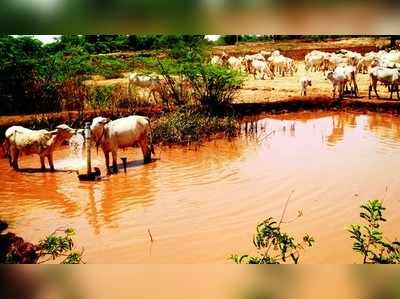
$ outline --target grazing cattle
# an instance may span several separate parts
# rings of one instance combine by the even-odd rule
[[[266,61],[272,54],[273,53],[269,51],[265,51],[263,50],[258,53],[261,54],[264,58]]]
[[[307,94],[307,88],[308,86],[312,86],[312,82],[310,78],[308,77],[303,77],[300,79],[301,91],[301,96],[306,96]]]
[[[117,149],[122,148],[131,147],[139,143],[143,154],[144,162],[147,163],[151,161],[151,155],[154,151],[151,139],[151,130],[149,118],[141,116],[133,115],[130,116],[111,121],[107,118],[101,117],[97,117],[93,119],[91,126],[92,139],[95,143],[97,147],[101,146],[105,156],[105,161],[108,173],[111,173],[109,165],[109,153],[112,152],[113,164],[113,171],[114,173],[118,172],[117,163]]]
[[[258,60],[251,60],[246,62],[247,67],[246,67],[249,73],[253,74],[255,80],[258,73],[260,73],[263,80],[265,80],[265,76],[270,77],[268,78],[274,79],[274,75],[271,71],[269,66],[267,62]]]
[[[368,69],[371,67],[376,66],[379,64],[379,60],[377,57],[370,55],[366,55],[360,59],[357,65],[357,71],[364,74],[368,73]]]
[[[135,73],[130,73],[128,76],[128,92],[131,92],[132,85],[135,86],[143,88],[148,88],[149,90],[148,98],[150,98],[150,95],[153,95],[154,100],[157,101],[156,99],[155,92],[154,92],[160,84],[160,78],[158,75],[154,74],[147,75]]]
[[[326,74],[326,79],[330,80],[333,86],[333,98],[336,98],[336,90],[338,90],[338,95],[339,99],[343,99],[344,87],[347,82],[347,78],[346,74],[342,68],[336,68],[335,71],[328,71],[327,76]]]
[[[241,70],[242,69],[242,65],[243,59],[242,57],[238,58],[231,56],[229,58],[227,62],[230,68],[237,70]]]
[[[351,65],[340,65],[342,66],[338,66],[337,69],[342,69],[342,71],[346,76],[347,81],[345,86],[346,90],[347,92],[348,90],[348,86],[346,85],[350,85],[350,88],[351,94],[357,97],[358,93],[358,86],[356,80],[356,76],[357,70],[356,72],[356,67]]]
[[[222,65],[223,63],[223,62],[222,58],[216,55],[214,55],[211,59],[210,63],[216,65]]]
[[[45,158],[47,157],[51,172],[54,171],[53,157],[53,153],[56,147],[62,145],[64,142],[69,140],[77,131],[64,124],[63,124],[56,127],[56,129],[52,131],[42,130],[32,130],[17,126],[13,126],[6,131],[6,141],[8,144],[10,156],[10,162],[15,170],[19,170],[18,161],[19,153],[32,154],[38,154],[40,157],[41,169],[45,170]]]
[[[390,95],[390,99],[392,99],[392,95],[395,90],[397,93],[397,98],[400,99],[398,86],[400,82],[400,69],[392,69],[381,67],[375,67],[370,70],[369,75],[370,79],[369,90],[369,98],[371,98],[371,93],[372,89],[374,90],[376,95],[378,99],[380,98],[377,92],[377,83],[380,82],[384,84],[389,86]]]
[[[314,50],[306,55],[305,58],[305,70],[307,71],[309,70],[314,71],[318,71],[322,68],[324,60],[325,58],[326,60],[326,53],[319,51]]]

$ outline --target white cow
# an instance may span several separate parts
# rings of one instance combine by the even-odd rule
[[[64,142],[69,140],[77,131],[64,124],[63,124],[56,127],[56,129],[52,131],[42,130],[32,130],[18,126],[10,127],[6,132],[6,141],[8,145],[10,157],[10,162],[15,170],[19,170],[18,161],[19,153],[32,154],[38,154],[40,157],[41,169],[45,170],[45,158],[47,157],[51,172],[54,171],[53,154],[55,148],[63,144]]]
[[[132,73],[128,74],[128,91],[130,94],[132,86],[136,86],[142,88],[148,88],[149,90],[148,98],[150,98],[150,95],[153,95],[154,100],[157,101],[155,94],[155,91],[160,84],[160,80],[161,80],[160,76],[156,74],[144,75],[146,74],[140,74],[133,72],[135,73]]]
[[[242,68],[243,57],[235,58],[237,57],[231,56],[228,60],[227,62],[230,68],[237,70],[241,70]]]
[[[336,98],[336,90],[338,90],[338,95],[339,99],[343,99],[344,88],[347,82],[347,76],[343,68],[336,68],[335,71],[328,71],[326,77],[326,79],[330,80],[333,86],[333,98]]]
[[[142,116],[134,115],[111,121],[107,118],[103,117],[97,117],[93,119],[91,126],[92,139],[95,143],[97,147],[101,146],[105,156],[105,161],[108,173],[111,173],[109,166],[109,153],[112,152],[113,164],[113,171],[114,173],[118,172],[117,163],[117,149],[122,148],[131,147],[137,144],[139,144],[143,153],[144,163],[147,163],[151,161],[151,153],[155,154],[151,138],[151,130],[149,118]]]
[[[222,58],[216,55],[214,55],[211,59],[210,63],[216,65],[222,65],[223,63],[223,62]]]
[[[270,68],[267,62],[259,60],[249,60],[251,61],[247,61],[247,65],[246,69],[247,69],[249,73],[253,74],[255,80],[257,75],[257,74],[261,74],[261,78],[264,80],[265,80],[265,76],[270,77],[268,78],[274,79],[274,75],[270,69]]]
[[[18,130],[21,131],[29,132],[29,129],[27,129],[21,126],[10,126],[5,132],[5,139],[3,144],[5,155],[9,160],[10,166],[12,166],[12,161],[10,151],[10,138],[14,133],[14,132]]]
[[[350,90],[352,95],[357,96],[358,94],[358,86],[356,81],[356,77],[357,71],[355,66],[351,65],[341,65],[336,68],[342,70],[346,76],[347,80],[346,85],[345,84],[346,91],[348,90],[347,85],[350,85]]]
[[[384,84],[389,86],[390,95],[390,99],[392,99],[392,94],[396,90],[398,99],[400,99],[398,86],[400,82],[400,69],[392,69],[381,67],[375,67],[370,69],[369,74],[370,78],[369,93],[369,98],[371,98],[371,91],[373,88],[378,99],[380,98],[377,92],[377,83],[380,82]]]

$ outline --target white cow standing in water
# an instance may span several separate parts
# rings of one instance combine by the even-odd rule
[[[6,140],[5,142],[6,148],[10,156],[10,163],[15,170],[19,170],[18,161],[20,153],[31,154],[37,154],[40,156],[41,168],[43,171],[45,168],[45,158],[47,157],[51,171],[54,171],[53,157],[53,153],[56,147],[62,145],[64,142],[69,140],[77,131],[64,124],[63,124],[56,127],[56,129],[52,131],[42,130],[32,130],[19,126],[13,126],[8,129],[5,134]]]
[[[93,119],[91,126],[92,139],[95,143],[97,147],[101,145],[105,158],[106,167],[109,174],[111,173],[109,166],[109,153],[112,152],[113,164],[113,172],[118,173],[117,160],[117,149],[122,148],[131,147],[137,144],[139,144],[143,153],[144,163],[147,163],[151,161],[151,153],[155,154],[151,140],[151,130],[149,118],[146,117],[134,115],[111,121],[107,118],[103,117],[97,117]]]

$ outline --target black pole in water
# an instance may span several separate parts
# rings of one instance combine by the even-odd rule
[[[86,141],[87,161],[87,174],[90,175],[91,173],[91,158],[90,141],[91,135],[90,126],[90,122],[86,122],[85,125],[85,137]]]
[[[127,171],[127,157],[122,157],[121,159],[123,163],[124,171],[125,174]]]
[[[101,178],[101,173],[99,168],[98,167],[94,167],[95,172],[92,172],[91,165],[91,158],[90,141],[91,135],[90,126],[90,122],[86,122],[85,124],[85,128],[84,132],[85,138],[86,151],[87,155],[86,157],[87,169],[87,173],[85,174],[78,174],[78,177],[80,181],[91,181],[100,180]]]

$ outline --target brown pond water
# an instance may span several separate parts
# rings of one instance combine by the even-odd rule
[[[139,149],[120,151],[119,156],[128,156],[128,172],[108,177],[98,182],[79,182],[76,173],[69,170],[81,168],[83,164],[67,147],[55,153],[56,173],[43,173],[29,170],[40,166],[38,156],[23,156],[19,165],[27,171],[17,172],[10,169],[6,160],[0,160],[0,217],[11,223],[11,230],[34,242],[59,227],[73,227],[77,230],[76,245],[85,247],[85,260],[90,263],[225,263],[231,253],[247,253],[252,251],[252,236],[256,223],[268,216],[279,218],[288,195],[294,190],[287,211],[284,229],[298,236],[306,232],[314,236],[317,244],[305,252],[301,263],[354,263],[358,259],[352,252],[346,226],[359,221],[359,205],[370,199],[383,197],[388,220],[383,229],[389,237],[400,236],[400,118],[389,115],[329,112],[290,113],[288,114],[260,119],[257,134],[245,135],[231,141],[220,139],[205,143],[201,146],[177,147],[156,147],[157,161],[143,166]],[[103,155],[93,152],[93,164],[103,166]],[[300,209],[304,216],[291,223]],[[155,239],[152,244],[149,239],[148,228]]]

